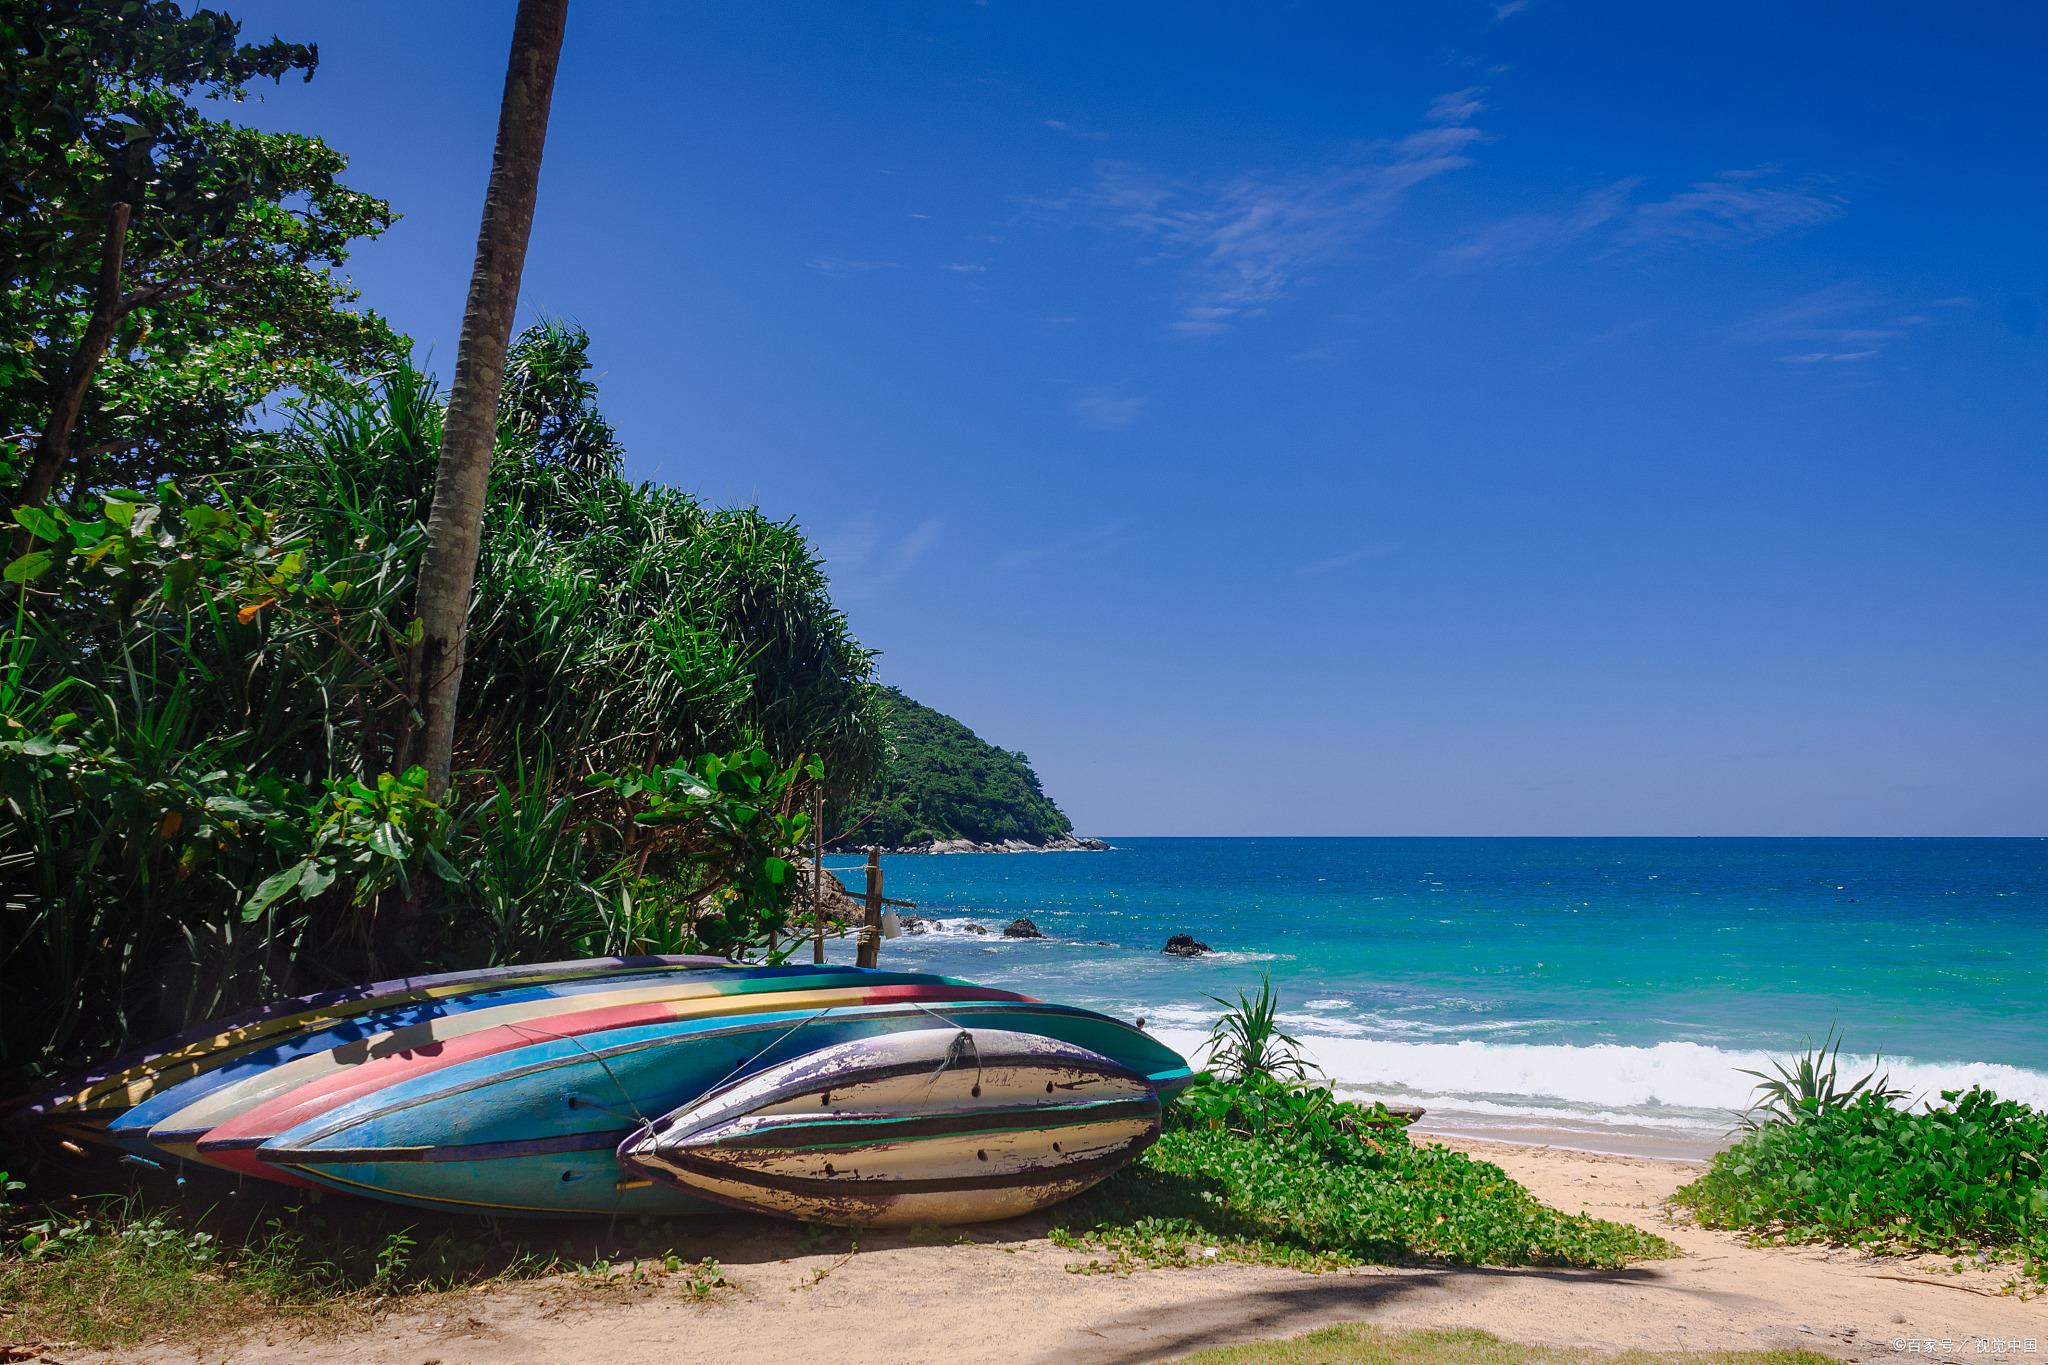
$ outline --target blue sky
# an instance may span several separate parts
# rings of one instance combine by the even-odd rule
[[[571,16],[524,305],[586,324],[634,473],[796,518],[828,553],[838,594],[891,681],[1030,757],[1082,829],[1109,834],[2048,834],[2048,290],[2043,17],[2031,7],[1577,5],[1548,0],[1422,6],[989,3],[644,5],[582,2]],[[235,12],[323,50],[317,80],[270,94],[255,120],[321,133],[353,157],[352,182],[392,199],[406,218],[351,265],[366,298],[448,365],[470,262],[512,7],[506,2],[305,7],[251,0]]]

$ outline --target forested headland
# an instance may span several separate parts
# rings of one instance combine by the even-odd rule
[[[842,846],[877,845],[901,849],[957,839],[998,846],[1012,841],[1035,846],[1061,843],[1073,836],[1071,821],[1045,793],[1026,755],[988,743],[959,721],[915,701],[894,688],[885,688],[889,753],[871,790],[860,800],[834,811],[827,827]]]

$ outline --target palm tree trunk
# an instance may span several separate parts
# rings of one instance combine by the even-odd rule
[[[416,604],[423,635],[412,656],[412,686],[419,710],[418,757],[427,769],[431,793],[444,794],[450,781],[456,712],[464,660],[466,624],[475,577],[502,378],[531,227],[554,82],[565,26],[568,0],[519,0],[493,161],[446,418]]]

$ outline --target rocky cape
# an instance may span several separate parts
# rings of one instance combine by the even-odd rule
[[[1012,839],[994,842],[984,842],[961,838],[932,840],[896,847],[883,847],[882,852],[895,855],[928,855],[978,853],[1046,853],[1092,851],[1112,851],[1112,845],[1100,839],[1070,835],[1039,842]],[[865,846],[849,845],[828,850],[834,853],[864,853]]]

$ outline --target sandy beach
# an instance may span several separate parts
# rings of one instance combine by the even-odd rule
[[[836,1233],[822,1249],[794,1228],[758,1222],[701,1231],[676,1247],[684,1257],[716,1256],[733,1286],[697,1301],[674,1275],[600,1282],[581,1276],[428,1298],[333,1334],[308,1334],[283,1320],[196,1349],[159,1343],[105,1359],[275,1365],[499,1365],[502,1361],[608,1362],[641,1359],[742,1362],[812,1361],[829,1331],[832,1359],[844,1365],[911,1365],[915,1362],[1089,1362],[1110,1365],[1166,1360],[1212,1345],[1285,1337],[1338,1321],[1365,1321],[1393,1327],[1479,1327],[1511,1341],[1590,1350],[1808,1347],[1848,1360],[2034,1358],[2048,1342],[2048,1303],[1997,1294],[2003,1276],[1821,1248],[1749,1248],[1737,1237],[1675,1222],[1662,1203],[1697,1167],[1686,1162],[1434,1137],[1499,1164],[1550,1204],[1652,1228],[1678,1243],[1685,1255],[1616,1272],[1375,1267],[1318,1275],[1245,1265],[1139,1272],[1123,1278],[1070,1272],[1079,1257],[1045,1239],[1043,1219],[983,1227],[945,1245],[892,1233],[864,1236],[854,1253]]]

